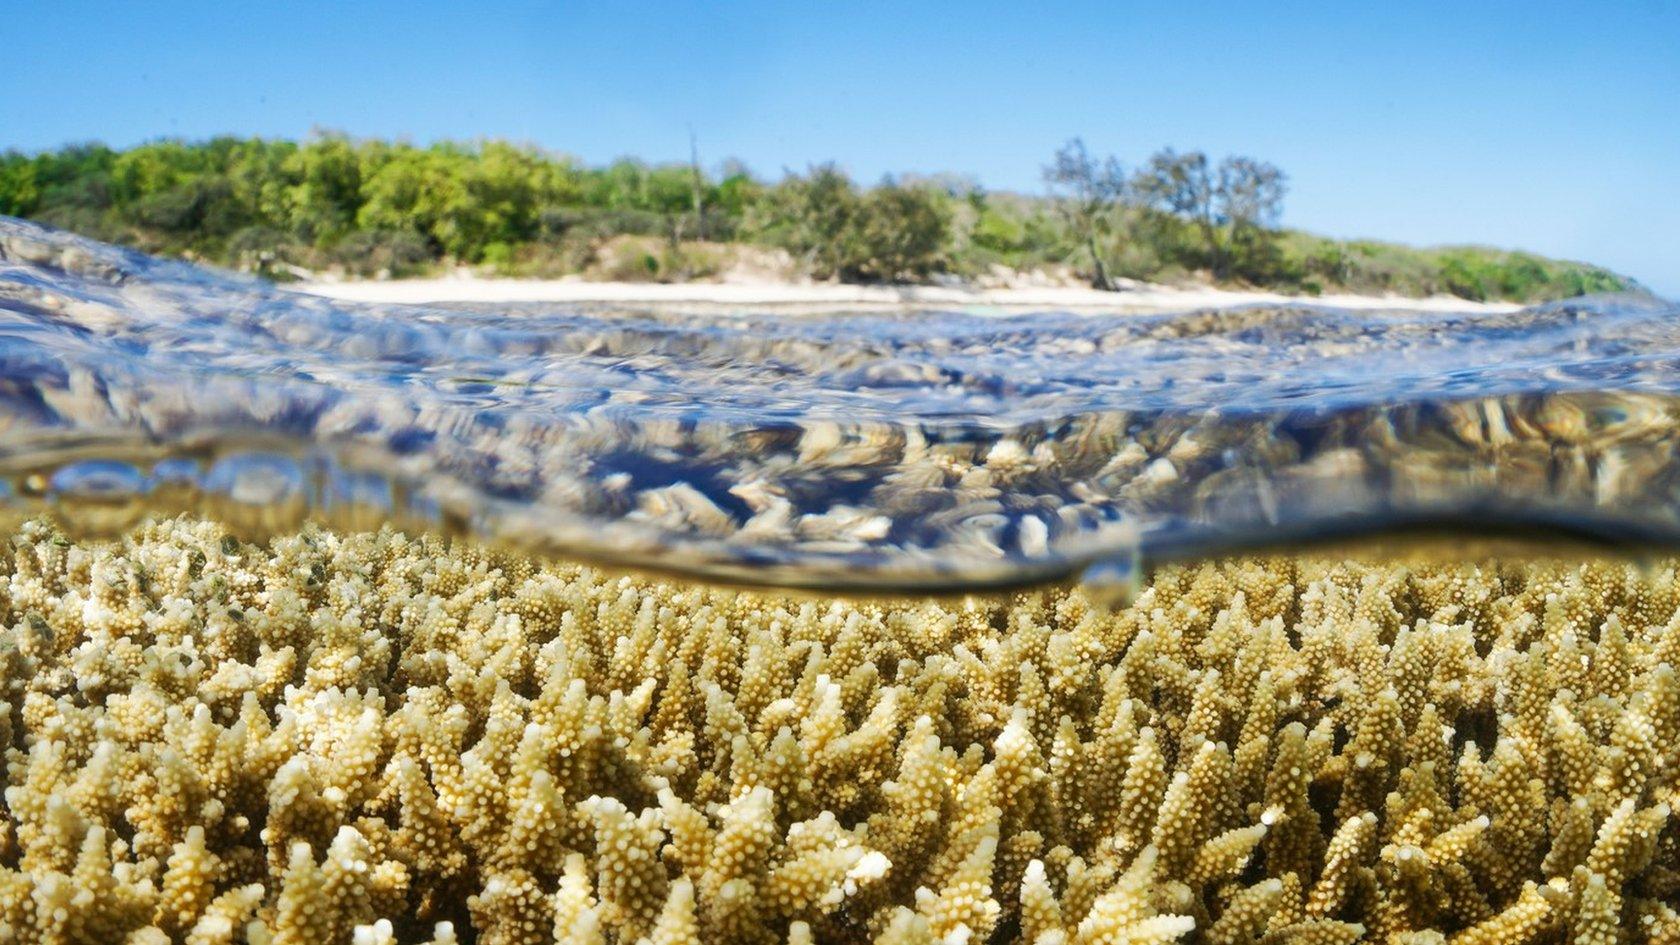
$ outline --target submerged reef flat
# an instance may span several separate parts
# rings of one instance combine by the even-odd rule
[[[971,598],[850,600],[768,594],[620,576],[392,530],[346,535],[315,528],[252,545],[201,519],[144,523],[117,541],[76,542],[42,519],[15,526],[0,558],[0,742],[6,749],[0,844],[0,941],[23,943],[761,943],[804,942],[1257,943],[1648,943],[1680,941],[1680,826],[1670,812],[1680,785],[1680,594],[1675,562],[1483,552],[1377,559],[1324,552],[1230,558],[1158,569],[1129,608],[1107,612],[1067,588]]]
[[[1680,307],[1651,298],[1592,298],[1509,312],[1354,311],[1296,303],[1139,316],[942,310],[773,312],[742,304],[726,312],[527,303],[443,308],[342,304],[103,244],[0,216],[0,475],[20,502],[171,509],[289,532],[311,515],[342,525],[347,508],[421,529],[460,530],[546,552],[737,582],[855,591],[961,589],[1054,579],[1140,547],[1153,556],[1200,553],[1258,536],[1310,538],[1357,523],[1413,524],[1469,516],[1521,528],[1540,524],[1680,542]]]

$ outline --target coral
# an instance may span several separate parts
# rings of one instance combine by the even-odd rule
[[[1131,605],[1107,611],[1073,588],[935,599],[831,600],[622,576],[394,530],[343,535],[313,527],[255,546],[199,519],[146,522],[118,541],[74,542],[44,520],[20,524],[0,560],[0,942],[387,943],[1022,942],[1044,945],[1112,943],[1651,943],[1680,941],[1680,679],[1680,595],[1674,562],[1470,552],[1387,561],[1330,553],[1220,559],[1158,569]]]

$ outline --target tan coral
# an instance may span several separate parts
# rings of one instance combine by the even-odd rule
[[[1344,943],[1672,942],[1680,938],[1680,842],[1670,810],[1680,792],[1680,594],[1672,561],[1641,569],[1615,559],[1252,557],[1159,568],[1132,607],[1106,611],[1066,588],[942,599],[824,600],[617,576],[430,537],[306,530],[259,545],[232,539],[213,523],[180,519],[143,524],[119,541],[79,544],[34,521],[0,547],[0,789],[0,942],[380,943],[973,942],[1014,936],[1037,945],[1161,941]]]

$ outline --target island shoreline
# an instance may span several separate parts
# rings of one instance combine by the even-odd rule
[[[1501,302],[1480,302],[1449,296],[1417,297],[1334,294],[1311,296],[1211,288],[1182,288],[1144,283],[1114,291],[1062,286],[997,288],[937,285],[862,285],[831,283],[794,283],[777,281],[652,283],[462,277],[422,279],[310,281],[287,284],[288,290],[343,301],[386,304],[521,303],[810,310],[996,309],[1005,311],[1064,310],[1100,314],[1150,313],[1264,305],[1304,305],[1361,310],[1385,310],[1495,314],[1521,310],[1522,304]]]

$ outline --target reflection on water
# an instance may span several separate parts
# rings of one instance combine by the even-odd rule
[[[59,505],[95,528],[123,528],[143,506],[204,510],[252,528],[284,528],[319,513],[352,527],[392,517],[602,560],[774,583],[888,587],[1003,582],[1049,577],[1101,560],[1106,578],[1125,581],[1131,557],[1404,519],[1458,516],[1567,524],[1666,539],[1680,535],[1680,464],[1675,463],[1680,324],[1673,309],[1639,298],[1560,304],[1509,314],[1357,313],[1302,306],[1156,316],[909,314],[709,315],[527,306],[423,308],[332,303],[0,218],[0,475],[15,506]]]

